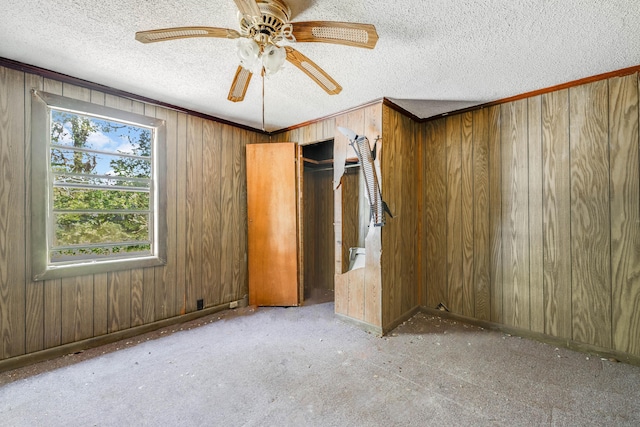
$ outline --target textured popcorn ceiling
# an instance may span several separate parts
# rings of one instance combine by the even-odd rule
[[[640,2],[636,0],[388,0],[289,0],[293,21],[326,20],[374,23],[380,38],[374,50],[316,43],[299,43],[294,46],[333,76],[345,89],[337,96],[329,96],[298,69],[287,63],[282,71],[265,79],[265,117],[267,130],[280,129],[336,113],[386,96],[419,117],[427,117],[457,109],[640,64]],[[233,0],[113,0],[97,2],[86,0],[0,0],[0,56],[98,83],[257,128],[262,128],[262,89],[259,75],[253,78],[244,102],[233,104],[226,99],[238,62],[233,39],[189,39],[145,45],[134,40],[135,31],[177,26],[198,25],[239,29]]]

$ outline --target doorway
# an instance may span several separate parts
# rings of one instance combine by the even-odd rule
[[[302,146],[303,172],[302,213],[303,233],[304,285],[304,299],[334,301],[336,263],[334,222],[336,217],[333,178],[334,180],[334,139],[327,140]],[[340,215],[343,221],[342,226],[343,253],[339,254],[344,268],[348,268],[350,255],[349,247],[364,247],[364,237],[366,233],[361,230],[360,211],[364,206],[361,200],[359,166],[357,158],[351,157],[347,159],[345,171],[342,181],[343,190],[349,195],[349,202],[342,205]],[[364,221],[365,229],[368,223]]]
[[[333,221],[334,215],[333,174],[333,139],[303,146],[302,145],[303,175],[303,186],[302,197],[304,280],[304,296],[305,300],[326,302],[334,300],[334,254],[335,250]]]

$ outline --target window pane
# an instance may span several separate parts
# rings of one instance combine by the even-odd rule
[[[99,186],[103,186],[107,187],[112,186],[130,187],[138,189],[149,189],[150,187],[151,180],[147,178],[128,179],[124,179],[120,177],[112,177],[92,175],[70,174],[54,174],[54,185],[60,186],[64,186],[64,184],[73,184]]]
[[[52,260],[113,256],[150,250],[150,245],[140,246],[140,241],[150,242],[149,217],[150,213],[152,164],[151,154],[152,132],[145,128],[70,112],[51,109],[51,169],[53,181],[53,208],[52,217],[55,237],[52,244],[55,249],[49,254]],[[138,214],[126,212],[137,210],[146,212]],[[112,211],[125,211],[118,214]]]
[[[142,244],[140,245],[122,245],[110,247],[89,247],[50,251],[51,262],[56,263],[72,261],[77,261],[88,260],[98,258],[107,258],[117,256],[145,256],[151,253],[151,244]]]
[[[93,210],[149,210],[150,202],[150,194],[147,192],[135,192],[119,190],[112,190],[106,189],[102,190],[70,188],[64,187],[54,187],[53,192],[54,210],[76,210],[80,211]]]
[[[53,247],[62,246],[103,243],[112,243],[150,240],[149,225],[149,214],[70,214],[54,214],[55,228],[55,237]]]
[[[51,113],[51,143],[97,150],[123,153],[149,157],[151,153],[151,133],[149,129],[110,120],[105,120],[83,115],[54,109]]]
[[[52,171],[57,174],[67,173],[72,174],[89,174],[113,176],[116,181],[118,176],[134,178],[151,178],[151,159],[140,159],[120,156],[116,154],[110,155],[99,153],[86,152],[69,149],[51,148],[51,163]]]

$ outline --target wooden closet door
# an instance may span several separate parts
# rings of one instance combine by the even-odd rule
[[[298,264],[296,186],[296,143],[268,143],[246,145],[247,155],[248,242],[248,258],[249,304],[261,306],[295,306],[299,305],[298,274]]]

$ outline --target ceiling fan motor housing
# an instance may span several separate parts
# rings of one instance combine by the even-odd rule
[[[262,14],[260,17],[252,17],[239,14],[240,24],[240,33],[244,36],[252,38],[259,42],[268,42],[275,43],[285,39],[293,42],[292,30],[289,21],[291,13],[290,9],[285,3],[280,0],[257,0],[257,4]]]

